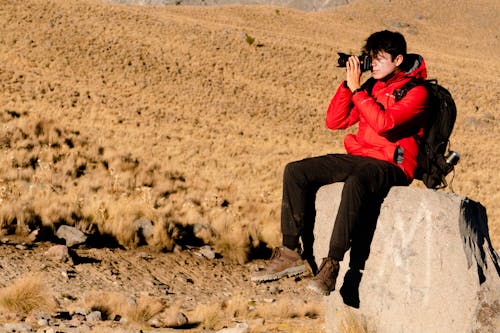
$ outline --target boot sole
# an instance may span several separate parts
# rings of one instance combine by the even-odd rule
[[[329,296],[332,291],[334,291],[334,289],[330,291],[327,291],[321,288],[315,284],[311,283],[308,283],[307,287],[308,289],[313,291],[321,295],[325,296]]]
[[[301,266],[292,267],[284,270],[280,272],[264,275],[258,276],[252,276],[251,279],[254,282],[266,282],[271,281],[278,280],[285,277],[291,277],[299,275],[305,273],[306,269],[305,265],[301,265]]]

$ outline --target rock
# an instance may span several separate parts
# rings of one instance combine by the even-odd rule
[[[349,252],[341,264],[336,290],[344,287],[342,295],[336,291],[326,298],[326,321],[327,332],[337,332],[342,324],[354,320],[365,325],[371,331],[390,333],[398,332],[494,332],[500,325],[500,259],[492,247],[488,232],[486,210],[480,204],[462,196],[433,190],[403,187],[393,187],[383,203],[370,249],[370,255],[362,275],[346,272],[349,261]],[[314,232],[315,240],[313,248],[317,263],[327,254],[331,231],[340,199],[342,184],[333,184],[321,188],[318,192],[316,202],[316,220]]]
[[[77,229],[77,228],[65,225],[61,225],[58,229],[56,233],[57,237],[66,241],[66,246],[71,247],[81,244],[85,243],[87,237],[84,233]]]
[[[86,315],[86,321],[91,322],[95,322],[102,321],[102,313],[99,311],[93,311]]]
[[[150,326],[157,328],[180,328],[188,324],[189,321],[187,316],[184,313],[176,311],[171,311],[169,312],[164,312],[158,317],[152,319],[148,322]]]
[[[133,222],[133,227],[136,233],[137,237],[139,241],[139,245],[144,245],[150,243],[150,242],[154,235],[154,225],[152,221],[146,218],[139,218]]]
[[[239,323],[235,326],[237,327],[227,328],[225,328],[218,331],[216,332],[219,333],[246,333],[251,332],[247,323]]]
[[[37,330],[37,333],[56,333],[56,330],[52,328],[48,327],[44,328],[42,328]]]
[[[204,245],[206,246],[203,246],[199,249],[198,254],[201,256],[211,260],[215,259],[216,255],[216,254],[211,248],[209,245]]]
[[[33,332],[32,326],[20,323],[7,323],[2,326],[0,326],[0,333],[28,333]]]
[[[45,252],[45,255],[51,258],[52,260],[62,262],[66,262],[71,260],[69,253],[68,247],[64,245],[55,245],[51,247]]]
[[[40,311],[33,311],[25,318],[24,322],[29,325],[41,327],[41,326],[45,326],[49,325],[50,321],[52,318],[50,314]]]

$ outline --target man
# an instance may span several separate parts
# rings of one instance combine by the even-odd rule
[[[426,65],[420,56],[407,54],[405,38],[399,33],[386,30],[374,33],[367,39],[363,50],[370,55],[372,60],[372,87],[361,87],[361,71],[359,57],[351,56],[346,64],[346,80],[340,84],[327,110],[326,124],[331,130],[344,129],[358,123],[357,133],[346,135],[344,142],[347,154],[330,154],[289,163],[284,171],[281,225],[283,245],[275,250],[266,268],[254,274],[251,279],[257,283],[305,273],[303,258],[312,258],[312,228],[315,217],[315,194],[321,186],[336,182],[344,182],[341,200],[330,241],[328,257],[324,258],[317,274],[307,286],[321,294],[327,295],[334,290],[340,264],[346,252],[350,249],[350,270],[359,276],[369,253],[369,247],[382,201],[392,186],[405,186],[411,184],[417,164],[418,146],[416,136],[422,136],[426,114],[427,92],[425,87],[419,86],[412,89],[400,100],[395,100],[396,91],[413,78],[426,79]],[[305,248],[301,249],[300,239]]]

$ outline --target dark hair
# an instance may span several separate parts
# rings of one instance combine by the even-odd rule
[[[401,33],[385,30],[377,32],[370,35],[367,40],[363,50],[373,56],[376,56],[379,52],[384,51],[391,55],[392,61],[398,54],[406,55],[407,50],[405,38]]]

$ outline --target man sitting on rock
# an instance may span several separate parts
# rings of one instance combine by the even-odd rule
[[[368,256],[370,244],[381,204],[392,186],[405,186],[411,184],[417,164],[418,146],[416,136],[422,136],[425,120],[428,95],[425,86],[418,86],[408,91],[404,97],[396,102],[395,92],[413,78],[426,79],[426,65],[420,56],[407,54],[405,38],[399,33],[385,30],[369,35],[363,50],[371,57],[372,63],[370,84],[360,85],[362,73],[359,56],[350,56],[346,64],[346,80],[340,84],[327,110],[326,124],[331,130],[345,129],[358,123],[357,133],[346,135],[344,142],[347,154],[332,154],[309,158],[289,163],[284,170],[283,191],[281,218],[282,246],[275,250],[266,268],[253,274],[252,281],[263,282],[301,274],[306,270],[303,259],[312,259],[312,230],[315,218],[315,198],[317,190],[322,186],[336,182],[344,182],[341,200],[330,241],[328,257],[324,258],[316,275],[307,286],[325,296],[334,290],[340,263],[350,248],[350,271],[360,273]]]

